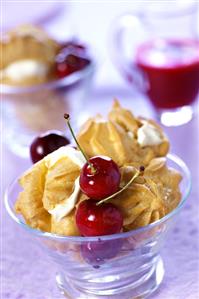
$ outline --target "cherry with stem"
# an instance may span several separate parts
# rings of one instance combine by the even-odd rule
[[[86,160],[87,161],[83,167],[80,174],[80,187],[83,193],[87,195],[90,198],[94,200],[100,200],[118,191],[120,182],[121,176],[118,165],[110,158],[105,156],[95,156],[89,159],[81,147],[74,133],[70,123],[70,118],[68,114],[65,114],[64,117],[66,120],[67,124],[76,143],[78,148],[82,153]]]

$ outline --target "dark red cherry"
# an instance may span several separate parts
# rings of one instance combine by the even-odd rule
[[[61,147],[69,144],[70,142],[65,136],[58,132],[50,131],[47,132],[41,135],[34,139],[30,147],[30,155],[33,163],[35,163],[44,158],[45,156]]]
[[[78,46],[76,48],[74,45],[70,45],[70,46],[62,48],[58,54],[56,58],[55,69],[56,74],[58,78],[62,78],[69,75],[74,72],[79,71],[83,69],[88,65],[90,64],[90,60],[86,57],[83,50],[82,49],[80,50]]]
[[[81,171],[80,178],[80,187],[83,193],[87,195],[90,198],[97,200],[102,199],[111,195],[119,190],[120,179],[121,177],[119,169],[117,165],[111,158],[103,156],[96,156],[89,159],[87,163],[83,167]],[[94,170],[91,168],[90,164],[93,166]]]
[[[98,268],[107,260],[111,259],[118,255],[122,247],[123,243],[122,239],[107,240],[103,241],[99,238],[99,240],[98,241],[94,241],[83,243],[82,242],[81,248],[81,252],[82,256],[87,263],[92,265],[94,268]]]
[[[106,203],[97,206],[95,202],[91,199],[80,202],[78,206],[76,213],[76,223],[81,235],[86,236],[98,236],[114,234],[120,232],[123,224],[123,219],[122,215],[120,211],[116,206],[111,203]]]

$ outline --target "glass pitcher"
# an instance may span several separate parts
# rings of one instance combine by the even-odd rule
[[[145,3],[135,14],[125,14],[120,17],[114,22],[113,39],[113,55],[115,63],[121,73],[133,87],[137,89],[150,100],[157,116],[164,125],[171,126],[176,126],[186,123],[191,120],[193,112],[193,104],[197,99],[199,88],[199,44],[197,24],[198,20],[198,6],[196,2],[189,1],[179,1],[176,0],[165,3],[160,1],[156,2]]]

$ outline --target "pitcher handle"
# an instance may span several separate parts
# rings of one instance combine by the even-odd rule
[[[136,27],[143,28],[144,28],[144,24],[141,15],[126,14],[120,17],[118,22],[118,19],[115,26],[115,23],[112,32],[112,58],[114,63],[119,70],[119,71],[123,73],[124,77],[125,75],[129,81],[133,83],[136,88],[137,89],[142,92],[145,92],[147,88],[146,79],[141,71],[136,64],[135,61],[129,62],[129,60],[124,53],[125,53],[124,48],[124,36],[126,32],[126,30],[130,28],[131,30],[136,32]]]

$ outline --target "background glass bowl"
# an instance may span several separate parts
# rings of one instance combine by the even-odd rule
[[[2,128],[3,140],[9,148],[16,154],[25,157],[29,156],[29,146],[35,136],[49,130],[56,130],[65,131],[66,127],[63,115],[65,113],[70,113],[74,124],[82,109],[84,100],[88,94],[92,83],[92,79],[94,74],[96,65],[92,57],[91,58],[91,62],[88,66],[81,70],[73,73],[65,78],[57,80],[44,84],[37,85],[29,87],[17,87],[5,85],[0,85],[2,102],[2,114],[3,124]]]
[[[66,298],[81,299],[124,299],[143,298],[154,292],[161,283],[164,276],[164,266],[160,254],[160,249],[167,233],[171,226],[176,216],[184,204],[189,194],[191,186],[191,178],[189,170],[183,161],[175,155],[168,155],[167,164],[180,172],[183,177],[181,184],[182,199],[178,207],[161,219],[147,226],[127,232],[108,236],[92,237],[69,237],[61,236],[33,229],[26,225],[23,219],[14,211],[14,205],[17,197],[21,189],[17,181],[10,185],[5,194],[5,205],[9,214],[15,222],[28,231],[39,243],[43,249],[52,259],[56,263],[58,271],[56,278],[56,282],[62,293]]]

